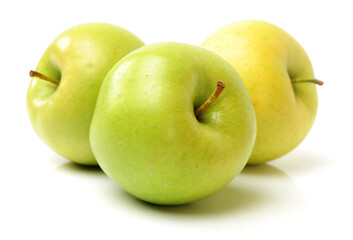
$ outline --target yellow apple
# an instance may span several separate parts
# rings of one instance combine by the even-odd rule
[[[305,51],[297,41],[281,28],[267,22],[255,20],[245,20],[228,25],[217,31],[202,43],[203,47],[213,51],[224,57],[237,70],[244,82],[249,93],[255,110],[257,121],[257,135],[254,148],[250,158],[247,164],[259,164],[275,159],[287,153],[299,145],[311,128],[315,119],[318,103],[316,84],[322,84],[322,82],[315,79],[311,62]]]

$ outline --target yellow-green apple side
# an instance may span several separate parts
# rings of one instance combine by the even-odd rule
[[[58,36],[50,45],[39,62],[35,71],[31,71],[32,80],[27,93],[27,106],[29,115],[33,128],[40,138],[53,150],[64,157],[77,163],[87,165],[97,165],[96,160],[92,152],[89,141],[89,129],[101,83],[114,64],[130,52],[144,45],[144,43],[134,35],[126,30],[114,25],[101,23],[87,23],[69,29]]]
[[[177,43],[156,43],[138,49],[127,56],[114,66],[104,81],[98,99],[90,131],[90,139],[93,151],[103,171],[125,190],[138,198],[151,203],[168,205],[188,203],[205,197],[218,191],[231,181],[244,167],[252,150],[255,139],[256,129],[255,113],[250,98],[242,81],[232,66],[219,56],[200,47]],[[219,81],[225,83],[224,91],[215,99],[211,98],[218,93]],[[215,101],[206,108],[202,108],[209,100]]]
[[[245,84],[250,96],[255,110],[257,122],[257,135],[255,145],[248,164],[256,164],[266,162],[277,158],[287,153],[296,147],[305,137],[313,125],[317,110],[318,102],[316,84],[322,84],[322,82],[315,79],[312,65],[307,54],[298,42],[286,32],[277,26],[263,21],[253,20],[245,20],[228,25],[217,31],[203,42],[202,46],[217,53],[225,58],[237,70]]]

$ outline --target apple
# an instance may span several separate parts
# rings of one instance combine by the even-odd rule
[[[244,167],[252,150],[256,132],[256,124],[255,115],[250,98],[242,81],[234,68],[218,55],[199,47],[186,44],[165,42],[145,46],[132,52],[115,65],[105,78],[100,91],[90,130],[90,140],[93,151],[100,166],[107,175],[128,192],[138,198],[151,203],[165,205],[174,205],[188,203],[205,197],[218,191],[231,181]]]
[[[317,112],[318,100],[316,89],[316,84],[323,85],[321,81],[315,79],[311,62],[305,51],[297,41],[281,28],[267,22],[255,20],[245,20],[228,25],[217,31],[204,41],[201,46],[222,56],[238,71],[249,93],[255,110],[257,122],[257,135],[255,145],[248,164],[259,164],[275,159],[287,153],[293,149],[305,138],[312,126]]]
[[[114,25],[101,23],[88,23],[73,27],[59,35],[50,45],[40,60],[36,70],[30,72],[32,78],[27,95],[27,106],[29,115],[33,128],[40,138],[53,150],[64,157],[77,163],[87,165],[97,165],[89,143],[89,129],[100,87],[105,76],[117,61],[132,51],[144,45],[142,41],[134,35],[126,30]]]

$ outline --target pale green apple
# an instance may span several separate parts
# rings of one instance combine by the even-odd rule
[[[250,98],[242,81],[232,66],[216,54],[196,46],[178,43],[156,43],[139,49],[128,55],[115,65],[105,79],[99,95],[90,130],[91,146],[99,164],[106,174],[128,192],[145,201],[157,204],[170,205],[188,203],[205,197],[218,191],[233,179],[245,166],[254,144],[256,131],[255,115]],[[225,83],[226,87],[216,100],[213,96],[219,94],[217,80]],[[203,111],[198,110],[210,102],[208,100],[215,102]]]
[[[318,102],[315,83],[322,84],[322,82],[314,79],[314,75],[312,65],[306,53],[297,41],[282,29],[272,24],[263,21],[253,20],[247,20],[234,23],[226,26],[217,31],[202,43],[202,46],[217,53],[226,59],[237,70],[245,84],[249,93],[255,110],[257,122],[257,135],[254,149],[248,163],[255,164],[266,162],[277,158],[287,153],[296,147],[305,137],[313,125],[317,110]]]
[[[32,79],[27,95],[27,106],[32,126],[40,138],[52,149],[59,154],[79,164],[92,165],[97,164],[89,143],[89,129],[100,87],[105,76],[116,62],[132,51],[144,45],[142,41],[126,30],[111,24],[95,23],[89,23],[76,26],[64,32],[55,39],[44,53],[37,67],[35,72],[31,71]]]

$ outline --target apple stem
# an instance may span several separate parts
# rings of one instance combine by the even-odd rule
[[[195,115],[197,116],[203,111],[207,108],[217,99],[224,89],[226,85],[226,84],[220,81],[217,82],[217,87],[215,91],[208,100],[204,103],[198,108],[195,111]]]
[[[44,80],[48,81],[57,85],[59,84],[59,81],[55,79],[53,79],[41,73],[34,71],[31,70],[29,73],[30,76],[33,77],[37,77],[43,80]]]
[[[324,83],[323,81],[316,79],[299,79],[295,80],[296,79],[292,80],[292,83],[296,83],[309,82],[314,83],[319,85],[323,85]]]

